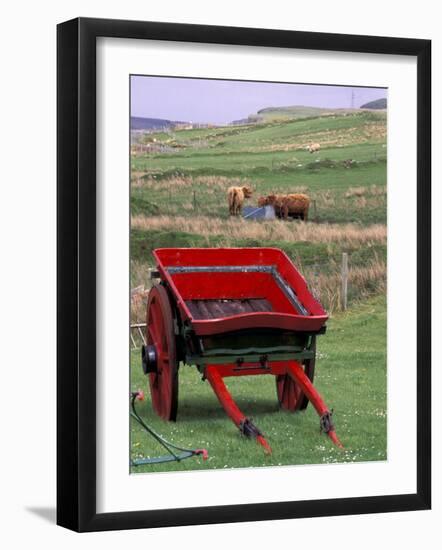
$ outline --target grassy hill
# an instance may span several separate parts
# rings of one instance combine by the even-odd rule
[[[380,99],[369,102],[361,106],[361,109],[365,108],[366,109],[386,109],[387,107],[387,98],[380,98]]]
[[[267,107],[258,111],[253,115],[249,115],[249,120],[254,121],[268,122],[282,120],[305,118],[322,116],[326,114],[330,114],[331,110],[330,109],[306,106],[298,106],[272,107]]]
[[[323,116],[338,116],[346,114],[353,114],[359,112],[359,109],[329,108],[313,107],[309,106],[295,105],[296,106],[273,107],[269,107],[259,110],[256,115],[250,115],[250,119],[269,121],[283,119],[292,119],[307,118]]]

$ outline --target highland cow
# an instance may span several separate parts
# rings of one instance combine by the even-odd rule
[[[308,217],[308,212],[310,204],[310,200],[308,196],[304,194],[272,194],[265,197],[260,197],[258,200],[258,206],[262,207],[263,206],[271,205],[275,208],[275,213],[278,217],[282,217],[283,219],[287,219],[289,215],[293,217],[300,217],[303,221],[307,221]]]
[[[240,215],[242,210],[243,203],[246,198],[250,198],[252,195],[252,189],[248,186],[239,187],[233,186],[228,189],[227,193],[228,199],[229,211],[230,215]]]

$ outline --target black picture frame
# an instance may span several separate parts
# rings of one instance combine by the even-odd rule
[[[57,286],[57,524],[78,532],[249,521],[417,510],[429,509],[431,505],[431,424],[430,321],[431,234],[431,40],[334,34],[148,22],[79,18],[62,23],[57,27],[57,141],[57,177],[58,185],[57,208]],[[417,321],[417,452],[416,493],[368,497],[218,506],[109,513],[96,513],[96,321],[96,41],[97,37],[107,37],[253,46],[414,56],[417,60]]]

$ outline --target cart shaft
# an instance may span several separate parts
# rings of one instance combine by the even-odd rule
[[[271,449],[269,445],[258,428],[245,416],[234,401],[223,380],[223,376],[232,376],[232,365],[207,365],[204,371],[205,378],[208,380],[217,397],[227,414],[244,435],[251,437],[255,437],[257,441],[265,448],[266,452],[271,453]],[[326,405],[321,396],[305,373],[303,368],[299,362],[291,360],[283,362],[269,363],[267,372],[274,375],[287,374],[299,385],[302,391],[312,404],[320,417],[320,429],[325,432],[335,445],[341,448],[343,447],[336,433],[331,419],[332,413]]]
[[[244,415],[236,404],[226,386],[216,366],[210,365],[205,369],[205,375],[216,395],[218,399],[228,415],[241,431],[245,435],[249,437],[255,437],[258,443],[263,446],[267,454],[271,454],[271,447],[263,436],[259,429]]]
[[[321,431],[325,431],[325,432],[337,447],[343,447],[335,432],[333,424],[331,420],[332,412],[327,407],[321,396],[304,372],[304,371],[300,364],[295,361],[287,362],[287,372],[292,378],[301,388],[303,392],[315,408],[321,420]]]

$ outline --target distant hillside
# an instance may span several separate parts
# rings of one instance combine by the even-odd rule
[[[298,105],[293,106],[271,107],[261,109],[255,114],[251,114],[248,118],[234,121],[230,124],[246,124],[263,123],[294,120],[299,119],[317,117],[331,115],[340,115],[351,114],[359,112],[359,109],[330,108],[326,108]]]
[[[232,125],[241,125],[250,124],[251,122],[252,121],[248,118],[244,118],[242,119],[234,120],[231,122],[229,123]]]
[[[131,117],[131,130],[141,130],[162,129],[172,127],[178,124],[184,124],[179,121],[173,121],[165,119],[155,118]]]
[[[333,111],[332,109],[298,105],[294,106],[272,107],[263,108],[256,113],[266,119],[288,118],[292,119],[297,118],[302,118],[316,116],[320,116],[326,113]]]
[[[382,98],[377,100],[376,100],[366,103],[359,108],[363,109],[386,109],[387,107],[387,100],[386,98]]]

